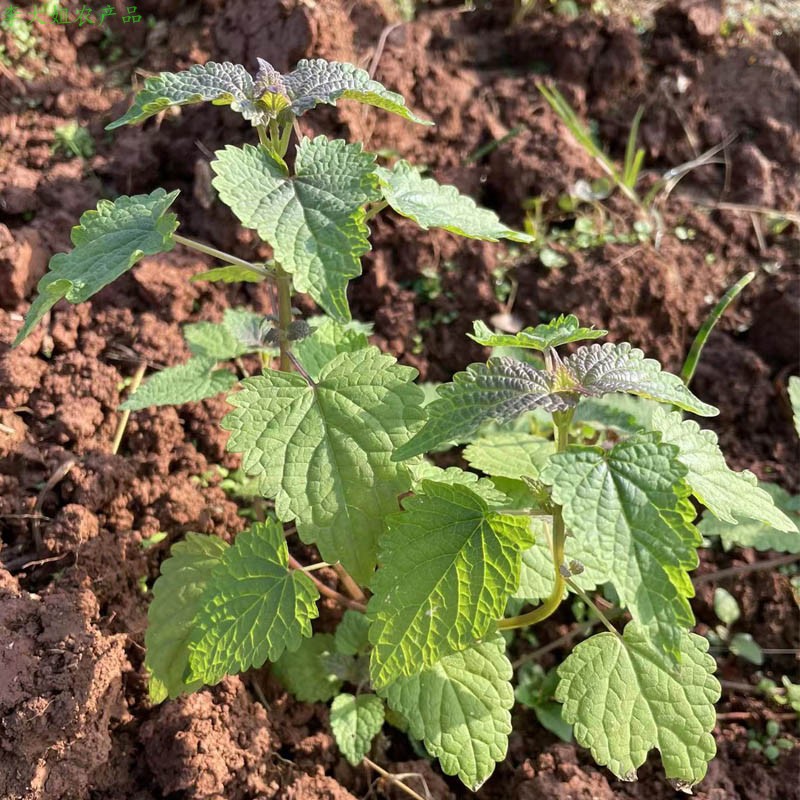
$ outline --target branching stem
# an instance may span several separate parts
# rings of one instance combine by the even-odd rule
[[[213,257],[233,265],[241,266],[263,275],[265,279],[274,280],[274,276],[271,271],[262,265],[246,261],[235,256],[205,244],[184,237],[177,234],[173,234],[173,238],[175,242],[189,248]]]
[[[291,569],[302,571],[314,584],[320,594],[333,600],[339,604],[349,609],[362,613],[366,613],[366,604],[351,599],[329,587],[312,574],[298,561],[290,554],[288,558],[288,564]]]
[[[117,427],[112,445],[112,454],[117,454],[131,413],[129,409],[125,409],[122,413]],[[139,387],[146,371],[147,361],[142,361],[132,379],[129,389],[129,394],[135,393]]]
[[[509,630],[524,627],[541,622],[553,614],[561,604],[565,586],[565,581],[562,569],[564,558],[566,531],[561,507],[555,506],[553,513],[553,534],[552,547],[555,581],[553,589],[549,597],[537,608],[525,614],[500,620],[497,626],[498,630]],[[567,448],[569,441],[569,430],[574,410],[552,413],[556,432],[556,452],[564,452]]]

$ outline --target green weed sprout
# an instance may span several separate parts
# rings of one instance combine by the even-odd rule
[[[798,529],[750,474],[729,471],[713,434],[682,418],[682,410],[707,418],[718,412],[631,344],[596,343],[607,332],[582,326],[571,314],[507,337],[475,322],[473,340],[524,355],[493,357],[458,374],[426,405],[414,371],[368,343],[366,327],[352,321],[346,291],[369,247],[369,221],[386,206],[421,225],[476,239],[529,241],[452,187],[439,185],[403,160],[385,168],[357,142],[301,137],[292,162],[287,155],[295,120],[318,105],[353,99],[424,125],[399,96],[351,65],[314,59],[282,75],[263,60],[255,77],[239,65],[210,63],[148,79],[128,112],[107,128],[139,123],[167,108],[206,101],[227,106],[253,123],[258,143],[221,148],[211,165],[217,194],[241,221],[272,247],[273,260],[254,264],[179,235],[172,191],[100,201],[72,232],[73,251],[54,255],[16,340],[21,342],[59,299],[80,304],[143,259],[182,244],[223,262],[194,280],[271,282],[277,302],[268,318],[232,308],[221,322],[185,326],[191,360],[151,376],[123,403],[126,410],[194,401],[225,392],[232,409],[220,423],[230,434],[228,449],[243,456],[236,486],[275,504],[230,544],[215,536],[192,534],[174,545],[153,588],[145,642],[150,695],[158,703],[271,661],[276,677],[301,700],[331,702],[331,727],[343,755],[355,765],[367,757],[377,734],[389,720],[420,741],[446,772],[476,790],[506,755],[514,697],[512,668],[503,634],[546,620],[572,592],[592,608],[591,592],[606,585],[632,617],[621,633],[603,616],[607,630],[580,643],[560,665],[546,696],[549,724],[590,748],[596,761],[630,781],[653,747],[659,749],[667,778],[681,789],[700,781],[715,750],[712,732],[720,689],[706,640],[692,633],[691,579],[700,542],[691,497],[703,503],[712,517],[731,526],[748,519],[792,540]],[[321,594],[340,603],[345,611],[334,634],[312,632]],[[423,455],[460,442],[472,471],[436,468]],[[303,566],[287,549],[284,524],[293,524],[302,541],[317,548],[323,561]],[[310,320],[296,319],[291,298],[296,291],[309,294],[326,315]],[[262,374],[239,380],[229,367],[251,352],[262,355]],[[341,592],[317,578],[316,567],[334,566]],[[560,347],[582,342],[568,357]]]

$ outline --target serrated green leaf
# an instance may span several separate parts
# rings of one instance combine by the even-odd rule
[[[788,393],[793,414],[794,428],[800,437],[800,377],[796,376],[791,376],[788,380]]]
[[[327,702],[338,693],[342,685],[342,680],[331,670],[326,658],[335,651],[333,634],[314,634],[311,638],[302,640],[299,647],[293,651],[286,651],[272,664],[271,671],[281,684],[299,700],[303,702]]]
[[[689,489],[685,482],[686,468],[677,461],[677,447],[660,443],[658,433],[642,433],[619,443],[609,453],[598,447],[572,447],[566,452],[553,455],[540,479],[553,487],[553,500],[561,506],[567,530],[575,536],[578,559],[602,582],[610,581],[617,590],[621,601],[648,632],[658,647],[676,656],[680,653],[681,629],[691,627],[695,620],[687,599],[694,594],[688,571],[695,568],[700,537],[691,522],[695,514],[688,499]]]
[[[402,96],[386,89],[382,84],[370,78],[367,72],[350,64],[320,59],[301,59],[293,71],[282,77],[283,85],[291,102],[291,110],[299,117],[320,103],[335,105],[339,98],[349,99],[397,114],[408,120],[425,125],[433,124],[417,116],[408,109]]]
[[[193,633],[195,616],[199,610],[203,594],[211,576],[220,563],[228,545],[218,537],[189,533],[184,540],[172,546],[170,557],[161,564],[161,573],[153,587],[153,599],[148,610],[148,623],[145,635],[146,656],[145,665],[150,674],[149,691],[151,699],[156,703],[198,689],[203,682],[189,679],[189,642]]]
[[[776,507],[768,493],[758,486],[756,477],[748,471],[738,473],[729,469],[719,447],[716,434],[709,430],[702,430],[696,422],[682,419],[679,413],[657,409],[653,414],[652,427],[661,433],[662,440],[679,448],[678,460],[688,469],[686,479],[694,494],[718,519],[733,524],[743,519],[757,520],[776,530],[791,532],[797,531],[795,523]]]
[[[352,353],[340,353],[320,372],[318,382],[311,388],[299,374],[274,371],[242,381],[242,390],[227,399],[236,408],[223,419],[221,427],[232,432],[227,449],[242,453],[245,472],[258,477],[265,497],[275,498],[276,512],[283,521],[297,520],[297,529],[304,542],[317,544],[324,560],[333,563],[340,561],[359,583],[368,583],[375,565],[378,539],[384,529],[384,517],[397,509],[397,497],[411,487],[407,470],[390,459],[394,449],[405,442],[422,421],[421,393],[411,382],[417,372],[396,362],[373,346]]]
[[[212,574],[206,586],[200,609],[195,619],[194,631],[190,645],[190,665],[193,678],[210,685],[216,684],[226,675],[242,672],[252,667],[259,667],[268,659],[274,661],[286,650],[296,650],[304,637],[311,637],[311,622],[318,614],[316,603],[319,594],[311,580],[302,572],[288,570],[288,554],[282,526],[276,522],[257,523],[237,536],[234,546],[227,550],[219,567]]]
[[[195,282],[202,281],[232,283],[242,282],[257,283],[265,280],[266,276],[260,272],[241,266],[231,265],[216,268],[193,275],[189,278],[190,282]]]
[[[473,334],[466,334],[478,344],[491,347],[517,347],[543,351],[550,347],[556,347],[572,342],[597,339],[607,335],[608,331],[590,328],[581,327],[577,317],[571,314],[559,316],[547,323],[527,328],[514,335],[493,333],[482,321],[473,321]]]
[[[72,228],[71,237],[74,249],[68,253],[58,253],[51,258],[48,271],[37,284],[38,295],[31,305],[23,325],[14,342],[14,346],[19,345],[57,301],[63,298],[74,304],[82,303],[130,269],[145,256],[170,251],[174,245],[172,235],[178,225],[176,215],[166,212],[180,192],[175,191],[168,194],[162,189],[157,189],[148,195],[122,196],[113,201],[99,200],[96,210],[86,211],[80,218],[80,224]]]
[[[126,125],[139,123],[171,106],[180,106],[208,101],[218,105],[228,105],[254,124],[262,124],[269,121],[270,116],[255,103],[253,78],[243,66],[226,62],[221,63],[209,62],[203,65],[196,64],[184,71],[176,73],[164,72],[156,76],[145,79],[144,88],[137,93],[130,109],[120,118],[107,125],[105,130],[112,130]]]
[[[216,153],[217,159],[210,164],[216,175],[212,182],[223,200],[246,227],[255,229],[273,247],[276,260],[293,276],[295,289],[310,295],[329,315],[346,322],[350,317],[346,294],[348,280],[361,274],[360,257],[369,251],[368,232],[362,205],[379,197],[375,172],[375,156],[363,151],[361,145],[318,137],[312,140],[304,138],[298,146],[294,177],[289,177],[282,166],[264,149],[245,144],[242,149],[231,145]]]
[[[462,782],[475,792],[493,772],[496,763],[505,759],[508,737],[512,729],[510,710],[514,703],[514,693],[510,681],[513,671],[505,652],[505,643],[501,636],[494,637],[447,656],[437,663],[410,677],[402,678],[387,687],[383,693],[390,708],[408,721],[410,736],[423,741],[428,752],[439,760],[445,774],[458,776]]]
[[[517,589],[522,551],[534,544],[527,517],[504,515],[492,512],[485,499],[467,486],[423,481],[418,493],[404,501],[405,511],[388,517],[388,532],[380,542],[380,567],[373,581],[369,612],[373,622],[370,632],[372,682],[375,687],[384,687],[399,677],[412,675],[451,652],[462,650],[488,633],[503,614],[508,598]]]
[[[793,524],[793,530],[788,532],[774,527],[767,523],[752,519],[744,519],[736,524],[719,520],[709,513],[705,513],[698,526],[702,535],[708,537],[720,536],[724,548],[728,550],[734,547],[752,547],[760,551],[774,550],[779,552],[796,553],[800,552],[800,496],[791,496],[777,484],[769,483],[760,483],[759,488],[772,498],[776,508],[785,514]]]
[[[337,652],[346,655],[353,656],[366,650],[369,645],[369,630],[370,624],[365,614],[352,610],[346,610],[335,632],[335,648]]]
[[[523,475],[536,478],[554,450],[554,444],[548,440],[528,434],[512,433],[495,433],[475,439],[463,452],[463,457],[472,467],[492,476],[502,476],[510,478],[519,478]]]
[[[513,230],[502,224],[494,212],[478,206],[472,198],[461,194],[454,186],[438,184],[434,179],[423,177],[419,170],[407,162],[402,160],[396,163],[392,169],[378,168],[377,172],[386,202],[400,215],[411,219],[424,229],[439,228],[464,237],[494,242],[504,239],[527,243],[533,241],[533,237]]]
[[[667,778],[679,786],[689,788],[704,777],[708,763],[717,750],[711,731],[715,722],[714,703],[720,698],[720,685],[713,675],[716,663],[707,653],[708,643],[701,637],[685,632],[680,636],[680,666],[667,661],[650,645],[647,635],[634,623],[628,623],[623,637],[610,633],[598,634],[578,645],[558,669],[560,680],[556,693],[557,700],[563,702],[563,719],[573,724],[576,741],[590,749],[595,760],[623,780],[636,780],[636,769],[643,764],[651,747],[659,749]]]
[[[438,388],[439,398],[425,406],[428,418],[424,428],[394,454],[394,459],[400,461],[430,450],[446,442],[467,439],[477,431],[481,424],[492,419],[500,423],[507,422],[536,407],[551,411],[565,410],[577,404],[577,394],[559,392],[551,375],[521,362],[506,357],[489,360],[487,364],[471,364],[466,371],[455,374],[452,382]]]
[[[322,369],[337,355],[342,352],[352,352],[369,346],[367,335],[360,324],[353,326],[352,322],[344,325],[330,318],[313,318],[308,320],[309,324],[315,328],[311,335],[293,344],[293,352],[305,370],[316,380]]]
[[[719,413],[716,408],[701,401],[685,386],[679,377],[662,371],[657,360],[645,358],[643,352],[627,343],[583,346],[564,361],[564,365],[579,383],[585,393],[591,396],[600,396],[614,392],[625,392],[638,396],[671,404],[700,416],[715,416]]]
[[[154,374],[148,379],[126,400],[120,405],[120,409],[133,411],[153,406],[172,405],[179,405],[190,402],[197,402],[229,390],[238,380],[234,374],[224,369],[214,369],[217,363],[217,359],[204,356],[194,356],[184,364],[167,368]]]
[[[364,694],[356,696],[345,693],[335,697],[331,706],[330,719],[331,728],[339,749],[351,765],[357,766],[370,751],[374,737],[380,732],[384,722],[384,702],[375,694]]]
[[[225,324],[204,321],[185,325],[182,333],[193,356],[210,359],[215,362],[230,360],[238,357],[247,352],[247,348],[233,335]]]

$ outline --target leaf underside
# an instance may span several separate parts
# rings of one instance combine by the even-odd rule
[[[282,526],[276,522],[258,523],[238,535],[234,546],[227,550],[218,569],[214,570],[207,584],[194,625],[190,649],[191,677],[210,685],[217,683],[226,675],[240,673],[252,667],[259,667],[267,660],[275,661],[285,650],[297,650],[303,638],[311,636],[311,622],[318,614],[317,605],[318,591],[308,576],[301,572],[288,570],[288,553]]]
[[[294,113],[299,116],[321,103],[336,105],[338,99],[349,99],[394,113],[410,121],[425,125],[433,124],[417,116],[408,109],[402,96],[386,89],[382,84],[370,78],[366,71],[348,63],[329,61],[322,59],[301,59],[292,72],[282,77],[282,82]]]
[[[688,789],[703,778],[716,747],[712,731],[715,721],[714,703],[720,698],[720,685],[713,675],[716,661],[707,654],[708,642],[698,635],[683,632],[680,639],[680,666],[665,660],[650,644],[647,637],[634,622],[626,626],[623,637],[610,633],[601,633],[578,645],[558,669],[560,680],[555,697],[563,703],[563,719],[574,725],[575,738],[581,745],[589,748],[598,764],[605,765],[619,778],[629,781],[636,780],[636,769],[644,763],[650,749],[658,747],[667,777],[677,788]]]
[[[271,666],[271,672],[285,688],[293,694],[297,700],[304,702],[326,702],[337,695],[342,685],[342,681],[328,669],[324,659],[335,651],[333,634],[315,634],[310,638],[304,638],[297,649],[293,651],[286,650]]]
[[[495,334],[481,321],[474,321],[473,326],[473,334],[466,334],[477,343],[490,347],[519,347],[543,351],[550,347],[554,348],[572,342],[602,338],[609,331],[582,327],[576,317],[570,314],[558,316],[549,322],[525,329],[516,334]]]
[[[505,644],[502,636],[495,637],[448,656],[414,676],[399,679],[382,692],[390,708],[405,717],[412,737],[423,741],[428,752],[439,760],[444,774],[455,775],[473,791],[477,791],[493,772],[496,762],[502,761],[506,755],[508,738],[512,728],[510,710],[514,703],[514,695],[510,680],[514,671],[505,653]]]
[[[754,519],[747,519],[734,523],[723,521],[707,513],[703,517],[698,526],[701,534],[707,537],[719,536],[726,550],[736,547],[751,547],[761,551],[773,550],[779,552],[800,553],[800,496],[792,496],[775,483],[760,483],[759,488],[772,498],[776,508],[785,514],[793,523],[793,531],[787,531],[774,527],[768,523]]]
[[[87,211],[81,216],[79,225],[72,229],[71,238],[74,248],[68,253],[58,253],[51,258],[48,271],[37,284],[38,293],[27,314],[23,326],[15,340],[14,346],[20,344],[58,300],[65,298],[72,304],[82,303],[130,269],[145,256],[170,251],[174,245],[172,235],[178,224],[174,213],[165,213],[178,195],[178,190],[168,194],[162,189],[157,189],[148,195],[122,196],[113,201],[99,200],[96,210]]]
[[[263,495],[275,499],[276,514],[285,522],[296,520],[298,531],[304,542],[317,544],[323,558],[331,563],[340,561],[359,583],[368,584],[376,562],[378,537],[383,533],[385,515],[397,510],[397,497],[411,487],[407,469],[392,462],[391,454],[420,425],[422,393],[412,382],[416,372],[400,365],[373,346],[350,353],[341,353],[320,371],[317,384],[311,388],[299,374],[274,371],[242,381],[242,390],[227,398],[235,408],[222,420],[222,428],[231,431],[228,450],[243,453],[243,470],[259,479]]]
[[[526,234],[515,231],[502,224],[494,212],[477,206],[473,199],[459,193],[454,186],[440,184],[430,178],[423,177],[420,171],[407,162],[400,160],[392,169],[378,168],[377,172],[385,201],[399,214],[413,220],[423,229],[440,228],[464,237],[495,242],[501,239],[507,239],[519,242],[530,242],[534,239]]]
[[[373,687],[384,687],[399,677],[412,675],[452,652],[461,650],[488,633],[502,616],[508,599],[517,588],[522,552],[534,543],[527,518],[493,513],[485,500],[469,486],[423,481],[416,494],[404,502],[405,511],[388,517],[388,533],[381,539],[379,559],[381,565],[372,583],[373,593],[368,610],[373,621],[370,631],[371,651],[371,675]]]
[[[553,500],[561,506],[567,529],[575,538],[576,557],[602,582],[612,582],[622,602],[647,632],[658,648],[679,657],[682,630],[693,626],[694,620],[687,598],[694,594],[688,571],[695,568],[700,537],[691,522],[695,513],[687,498],[690,490],[685,482],[686,468],[676,460],[677,448],[658,442],[658,433],[643,433],[621,442],[608,453],[597,447],[572,447],[566,452],[553,455],[540,479],[553,487]]]
[[[600,396],[614,392],[623,392],[673,405],[700,416],[714,416],[719,413],[717,409],[699,400],[684,384],[678,376],[662,371],[660,364],[654,359],[645,358],[643,352],[627,343],[607,343],[602,345],[596,344],[579,348],[575,354],[566,358],[564,364],[580,386],[583,393],[593,396]]]
[[[282,166],[263,149],[246,144],[241,148],[229,146],[218,152],[211,166],[216,175],[212,182],[219,194],[245,227],[252,228],[273,247],[276,260],[293,276],[295,289],[310,295],[332,317],[345,322],[351,317],[346,294],[348,280],[361,274],[361,256],[369,251],[368,228],[364,220],[363,204],[380,198],[375,173],[375,156],[364,152],[360,145],[318,137],[312,140],[304,138],[298,146],[294,177],[289,177]]]

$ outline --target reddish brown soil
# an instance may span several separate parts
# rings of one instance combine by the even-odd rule
[[[170,544],[192,529],[232,538],[245,524],[223,491],[212,465],[236,466],[216,423],[225,411],[223,400],[132,414],[119,457],[110,454],[122,384],[141,360],[164,366],[186,358],[180,323],[219,317],[230,304],[267,309],[265,291],[186,282],[203,264],[183,251],[147,260],[85,305],[61,305],[17,351],[8,347],[50,255],[69,246],[69,228],[102,196],[179,187],[182,231],[245,256],[253,255],[253,238],[208,198],[207,152],[253,135],[234,113],[200,106],[108,137],[101,127],[125,108],[132,78],[213,58],[254,65],[258,55],[285,69],[309,54],[368,65],[389,18],[377,3],[236,0],[183,3],[153,0],[139,5],[153,26],[111,24],[111,41],[97,30],[38,26],[38,57],[24,61],[35,77],[22,81],[6,66],[0,73],[0,561],[0,759],[0,797],[17,800],[330,799],[400,794],[343,761],[333,743],[324,706],[294,703],[263,671],[155,708],[148,703],[142,665],[147,593]],[[438,233],[421,234],[408,222],[389,215],[374,222],[373,250],[350,294],[357,317],[376,321],[375,341],[432,380],[442,380],[483,354],[463,336],[473,321],[504,310],[495,295],[493,271],[508,267],[520,286],[513,312],[527,323],[562,310],[610,330],[612,340],[627,339],[676,370],[713,302],[738,276],[753,268],[759,274],[710,340],[693,388],[723,412],[713,424],[732,463],[798,490],[800,473],[785,388],[788,374],[797,374],[800,295],[796,226],[775,237],[744,213],[702,210],[698,201],[723,201],[798,210],[800,203],[800,83],[796,37],[764,23],[759,32],[720,38],[718,3],[678,0],[657,13],[655,29],[639,38],[628,21],[583,14],[573,21],[543,11],[508,30],[509,2],[463,14],[455,3],[433,2],[389,34],[375,75],[438,123],[430,131],[351,105],[303,117],[302,130],[358,138],[415,160],[520,226],[524,200],[543,195],[548,213],[556,217],[555,199],[580,178],[600,176],[598,167],[571,139],[533,86],[536,76],[546,71],[620,158],[636,107],[647,106],[641,131],[648,168],[660,174],[735,133],[724,167],[709,165],[692,173],[662,207],[667,235],[660,247],[615,245],[570,253],[568,266],[550,272],[531,256]],[[635,784],[623,784],[593,764],[588,754],[541,731],[531,713],[519,709],[507,759],[477,797],[558,800],[675,797],[652,757]],[[780,710],[750,695],[725,692],[716,734],[720,752],[696,795],[707,800],[790,800],[797,797],[798,750],[772,764],[746,748],[746,728],[759,729]],[[751,631],[765,648],[797,650],[800,643],[797,609],[786,574],[755,572],[724,583],[743,605],[737,630]],[[388,770],[421,774],[436,799],[468,795],[388,728],[374,755]],[[74,118],[88,125],[98,151],[88,162],[52,154],[55,128]],[[702,552],[701,573],[753,560],[754,553]],[[700,627],[714,625],[711,581],[701,585],[695,605]],[[763,672],[774,677],[798,672],[792,655],[769,655]],[[754,671],[732,657],[720,661],[724,680],[747,683]],[[413,285],[429,269],[440,276],[442,293],[421,299]],[[544,644],[570,629],[567,611],[537,632]],[[470,155],[518,126],[520,132],[475,162]],[[695,240],[683,243],[670,234],[676,224],[694,229]],[[633,220],[633,210],[612,198],[614,218]],[[71,458],[76,463],[43,494],[44,484]],[[141,541],[160,530],[167,540],[147,550]],[[561,650],[543,659],[552,667]]]

